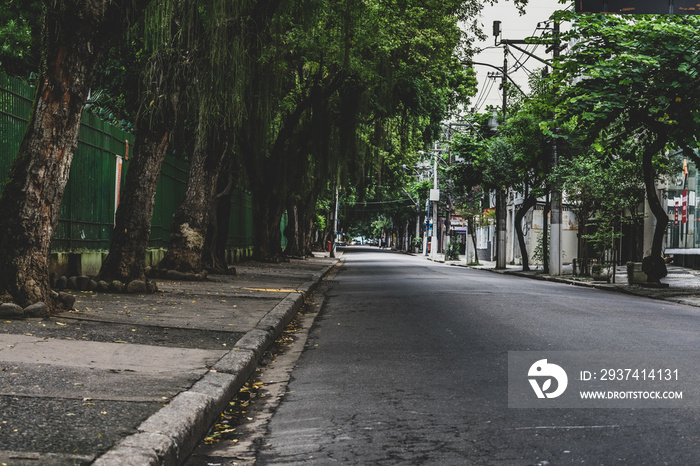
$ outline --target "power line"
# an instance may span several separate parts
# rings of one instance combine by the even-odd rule
[[[387,204],[394,203],[398,203],[402,202],[409,201],[412,203],[414,203],[413,199],[408,198],[404,198],[402,199],[398,199],[383,201],[372,201],[356,202],[353,206],[374,205]]]
[[[508,50],[510,55],[514,58],[516,62],[516,66],[512,67],[508,74],[511,74],[521,69],[521,68],[525,70],[525,72],[529,75],[533,74],[532,73],[529,69],[524,66],[526,61],[530,58],[529,55],[525,61],[521,63],[520,60],[521,59],[523,54],[521,54],[520,58],[516,57],[514,53],[509,48]]]
[[[528,52],[522,51],[520,57],[516,57],[512,52],[510,52],[514,59],[515,59],[516,63],[509,71],[509,73],[516,72],[522,67],[524,68],[524,64],[532,57],[526,53],[534,54],[540,44],[535,42],[531,44],[526,44],[525,50]],[[544,33],[544,29],[540,29],[539,26],[539,22],[530,36],[530,38],[534,38],[538,31],[540,31],[540,38]],[[524,55],[527,55],[527,58],[521,64],[521,61]],[[531,45],[535,45],[534,46],[531,51],[527,48]],[[531,73],[525,68],[529,75]]]
[[[486,100],[490,95],[493,89],[495,81],[489,78],[488,79],[488,83],[483,86],[485,87],[482,87],[482,95],[481,99],[476,101],[474,108],[478,111],[479,111]],[[488,86],[488,91],[484,92],[483,91],[487,89]]]

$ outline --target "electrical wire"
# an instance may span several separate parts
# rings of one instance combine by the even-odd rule
[[[398,203],[402,202],[409,201],[412,203],[415,202],[409,198],[405,198],[401,199],[397,199],[384,201],[373,201],[357,202],[354,204],[355,206],[372,205],[377,205],[394,203]]]
[[[518,66],[514,66],[509,72],[509,74],[511,74],[522,69],[528,74],[528,76],[532,74],[532,73],[526,66],[525,68],[525,63],[530,58],[529,55],[525,62],[520,63],[519,58],[515,56],[509,49],[509,54],[515,59]],[[522,54],[521,56],[520,58],[522,58]]]
[[[490,97],[494,89],[495,84],[495,80],[491,79],[490,81],[491,81],[489,86],[488,91],[481,100],[476,107],[478,111],[479,110],[484,106],[486,102]]]
[[[494,79],[487,78],[489,82],[484,85],[481,90],[480,95],[477,99],[475,103],[474,107],[478,112],[488,97],[489,97],[494,85]]]
[[[517,71],[532,57],[523,52],[522,51],[520,57],[516,57],[509,49],[509,53],[515,58],[516,64],[508,71],[511,73]],[[531,44],[526,44],[525,51],[534,54],[535,50],[539,47],[540,43],[533,43]],[[544,35],[544,30],[539,29],[539,22],[530,36],[531,38],[536,37],[538,30],[540,34],[540,38]],[[516,65],[521,62],[523,56],[527,57],[520,66]],[[529,46],[534,46],[530,51]]]

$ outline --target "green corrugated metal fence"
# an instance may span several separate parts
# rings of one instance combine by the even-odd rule
[[[79,144],[73,159],[70,176],[61,207],[59,224],[52,243],[53,252],[74,252],[108,250],[114,219],[117,156],[126,157],[128,140],[133,151],[134,139],[132,135],[92,114],[84,112],[79,137]],[[31,111],[34,88],[20,80],[0,74],[0,186],[1,191],[11,164],[18,151]],[[156,195],[149,246],[153,248],[167,248],[173,214],[183,198],[188,171],[187,164],[168,156],[163,165]],[[243,249],[252,248],[252,206],[250,194],[238,189],[234,193],[228,247]],[[124,160],[122,174],[126,173],[128,161]],[[122,190],[121,197],[130,195]]]
[[[27,120],[31,110],[34,89],[18,80],[0,74],[0,144],[0,179],[0,193],[11,164],[19,149],[19,145],[26,130]]]

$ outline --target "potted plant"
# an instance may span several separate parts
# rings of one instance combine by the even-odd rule
[[[451,235],[450,240],[445,249],[445,261],[452,261],[459,260],[460,255],[459,254],[460,249],[460,245],[458,241]]]
[[[612,275],[612,264],[592,264],[590,271],[590,277],[597,281],[604,281],[609,282]]]
[[[414,237],[412,241],[412,245],[415,253],[422,253],[422,249],[423,241],[421,237]]]

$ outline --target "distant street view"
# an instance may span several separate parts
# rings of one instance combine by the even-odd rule
[[[0,341],[0,403],[7,414],[0,425],[0,464],[34,460],[48,464],[178,464],[218,455],[205,448],[241,437],[240,451],[218,452],[225,461],[441,464],[697,464],[693,355],[700,349],[694,323],[700,251],[700,4],[695,0],[492,0],[9,0],[0,4]],[[278,374],[268,365],[294,341],[302,347],[317,312],[322,309],[286,395],[247,417],[235,396],[254,397],[279,375],[286,382],[302,349],[291,350]],[[174,374],[169,363],[155,363],[159,396],[142,393],[149,385],[124,376],[147,369],[153,346],[173,346],[158,357],[165,362],[180,344],[191,361]],[[96,384],[75,379],[96,369],[116,382]],[[117,409],[93,409],[97,400],[126,404]],[[243,433],[230,426],[249,417],[255,422]],[[103,358],[84,360],[94,350]]]

